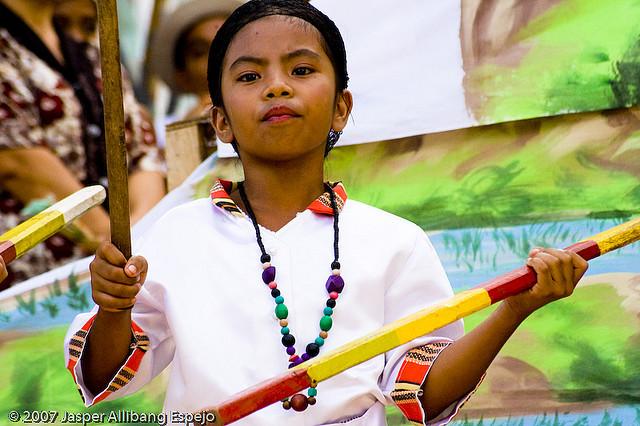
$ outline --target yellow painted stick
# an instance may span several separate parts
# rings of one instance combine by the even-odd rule
[[[57,232],[76,218],[91,208],[102,203],[107,195],[103,186],[96,185],[84,188],[67,197],[0,236],[0,255],[6,263],[11,262],[39,243]]]

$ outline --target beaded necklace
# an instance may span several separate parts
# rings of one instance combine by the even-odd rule
[[[336,305],[336,300],[343,289],[345,284],[340,272],[338,241],[339,237],[338,212],[335,193],[329,184],[324,184],[330,195],[331,206],[333,213],[334,243],[334,259],[331,265],[332,272],[327,281],[325,286],[329,296],[326,302],[326,306],[323,311],[324,315],[319,322],[320,330],[319,335],[314,342],[307,344],[305,353],[298,357],[294,346],[296,341],[288,326],[288,309],[284,303],[284,299],[275,281],[276,273],[276,268],[270,264],[271,256],[266,253],[257,221],[246,194],[244,187],[244,182],[240,182],[238,188],[241,197],[255,230],[257,243],[261,252],[260,262],[263,268],[262,279],[271,291],[271,295],[276,303],[275,314],[279,321],[282,336],[281,341],[286,348],[286,352],[289,356],[289,369],[318,355],[328,336],[328,332],[333,324],[331,316]],[[308,396],[297,394],[282,401],[283,408],[288,410],[292,408],[296,411],[304,411],[308,406],[316,403],[317,388],[314,382],[308,390]]]

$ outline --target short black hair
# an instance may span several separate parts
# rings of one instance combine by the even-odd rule
[[[321,43],[333,66],[336,77],[336,91],[342,91],[347,88],[348,80],[346,52],[343,39],[335,23],[326,15],[304,0],[252,0],[237,8],[227,19],[218,31],[209,50],[207,77],[210,95],[214,106],[222,106],[221,82],[223,61],[229,46],[233,38],[243,27],[252,22],[267,16],[280,15],[299,18],[311,24],[322,36]]]

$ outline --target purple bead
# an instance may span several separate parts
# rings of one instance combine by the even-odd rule
[[[326,284],[326,288],[328,293],[334,292],[341,293],[343,289],[345,284],[344,281],[340,275],[331,275],[327,281]]]
[[[289,348],[288,346],[286,350],[287,354],[291,355],[295,354],[295,350],[296,351],[294,346],[290,346]]]
[[[263,283],[268,284],[275,280],[276,272],[275,266],[271,266],[263,270],[262,275]]]
[[[306,353],[302,354],[301,359],[302,361],[306,361],[310,359],[310,355],[309,354],[305,352]]]
[[[294,367],[298,365],[302,362],[302,359],[299,358],[289,363],[288,368],[290,368]]]

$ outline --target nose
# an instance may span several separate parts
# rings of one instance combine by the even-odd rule
[[[266,99],[270,99],[278,97],[288,97],[292,96],[293,92],[292,87],[287,83],[286,77],[279,74],[274,76],[269,81],[265,89],[264,95]]]

